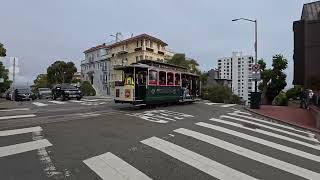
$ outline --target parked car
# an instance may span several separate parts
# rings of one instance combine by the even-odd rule
[[[25,87],[21,87],[19,88],[15,88],[12,94],[12,100],[16,101],[31,100],[35,100],[36,98],[35,94],[33,93],[32,92],[30,88]]]
[[[58,98],[61,98],[63,100],[74,98],[77,98],[75,99],[80,100],[82,98],[82,94],[80,90],[77,88],[69,84],[56,84],[52,89],[52,99],[55,100]]]
[[[37,95],[39,99],[46,98],[51,98],[51,89],[49,88],[38,88],[38,92]]]

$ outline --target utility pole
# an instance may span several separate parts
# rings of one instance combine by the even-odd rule
[[[115,37],[117,43],[118,42],[120,41],[120,36],[122,36],[122,33],[120,32],[116,32],[116,33],[114,36],[113,34],[109,36]]]
[[[12,84],[14,87],[15,81],[15,73],[16,69],[15,71],[16,61],[14,56],[13,61],[13,80]]]

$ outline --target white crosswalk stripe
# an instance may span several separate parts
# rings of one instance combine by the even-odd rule
[[[302,168],[292,164],[273,158],[256,152],[236,145],[227,142],[210,136],[206,135],[193,131],[181,128],[182,129],[179,129],[175,130],[175,132],[191,137],[218,147],[223,149],[234,153],[245,157],[268,165],[296,175],[307,179],[320,179],[320,174],[309,170],[304,168]]]
[[[0,120],[12,119],[25,118],[35,117],[37,115],[33,114],[28,114],[24,115],[20,115],[8,116],[0,116]]]
[[[109,152],[104,154],[87,159],[83,161],[86,165],[96,173],[104,180],[151,180],[151,178],[150,178],[138,170],[136,169],[126,162]]]
[[[57,101],[47,101],[55,104],[67,104],[67,102]]]
[[[219,117],[221,118],[225,118],[234,120],[246,123],[248,123],[256,125],[260,127],[262,127],[279,132],[287,134],[292,136],[299,137],[299,138],[314,142],[318,142],[315,138],[309,137],[294,133],[278,128],[276,128],[266,125],[243,119],[230,116],[227,116],[223,115]]]
[[[225,105],[221,105],[222,108],[223,106],[223,108],[235,106],[237,104],[227,104]]]
[[[309,153],[305,152],[289,147],[279,144],[269,141],[259,138],[242,133],[225,128],[202,122],[197,123],[195,124],[197,125],[208,128],[235,136],[247,140],[267,146],[277,149],[284,152],[290,153],[294,155],[298,156],[311,160],[315,161],[320,162],[320,157]]]
[[[16,109],[8,109],[0,110],[0,112],[5,112],[18,111],[27,111],[31,109],[27,108],[18,108]]]
[[[38,102],[33,102],[31,103],[37,106],[43,107],[44,106],[48,106],[48,104],[46,104]]]
[[[312,144],[297,140],[296,139],[281,135],[267,131],[259,129],[254,129],[246,127],[243,125],[220,119],[212,118],[209,120],[213,121],[229,125],[240,128],[255,132],[266,135],[274,137],[280,139],[292,142],[298,144],[308,147],[318,150],[320,150],[320,145],[318,144]]]
[[[13,135],[22,134],[33,132],[42,131],[42,128],[39,126],[35,127],[32,127],[28,128],[18,129],[8,130],[0,131],[0,137],[5,136],[9,136]]]
[[[214,161],[203,156],[193,152],[189,150],[174,144],[158,138],[154,137],[147,139],[140,142],[158,150],[183,162],[204,172],[214,177],[219,179],[232,180],[252,180],[256,178],[247,175]]]

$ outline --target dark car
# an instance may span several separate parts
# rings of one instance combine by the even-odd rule
[[[31,89],[27,88],[15,88],[12,94],[12,99],[15,101],[31,100],[32,100],[36,99],[35,95],[32,93]]]
[[[58,98],[61,98],[63,100],[74,98],[77,98],[75,99],[80,100],[82,98],[82,94],[80,90],[77,88],[69,84],[56,84],[52,89],[52,99],[54,100]]]

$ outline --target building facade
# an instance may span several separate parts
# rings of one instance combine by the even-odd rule
[[[89,81],[100,95],[113,95],[114,91],[115,81],[122,81],[122,72],[114,70],[114,67],[128,65],[137,62],[141,60],[152,60],[162,62],[166,62],[166,58],[171,57],[171,53],[166,51],[167,44],[163,41],[155,37],[151,36],[147,34],[142,34],[108,45],[104,44],[96,47],[91,48],[85,51],[85,60],[81,64],[82,79]]]
[[[219,71],[218,69],[212,69],[208,71],[207,86],[211,86],[218,85],[226,86],[231,88],[232,86],[232,80],[230,79],[224,79],[220,78]]]
[[[240,52],[233,52],[233,56],[231,57],[218,58],[218,64],[219,78],[222,79],[232,80],[231,88],[234,94],[238,95],[240,97],[247,102],[248,102],[250,92],[252,92],[253,91],[254,81],[252,81],[252,66],[254,63],[253,57],[248,55],[244,55]]]
[[[303,85],[304,87],[311,88],[313,84],[320,83],[320,34],[320,1],[310,3],[306,4],[303,7],[301,18],[300,20],[293,23],[294,39],[294,57],[293,55],[294,63],[294,76],[293,85]]]

